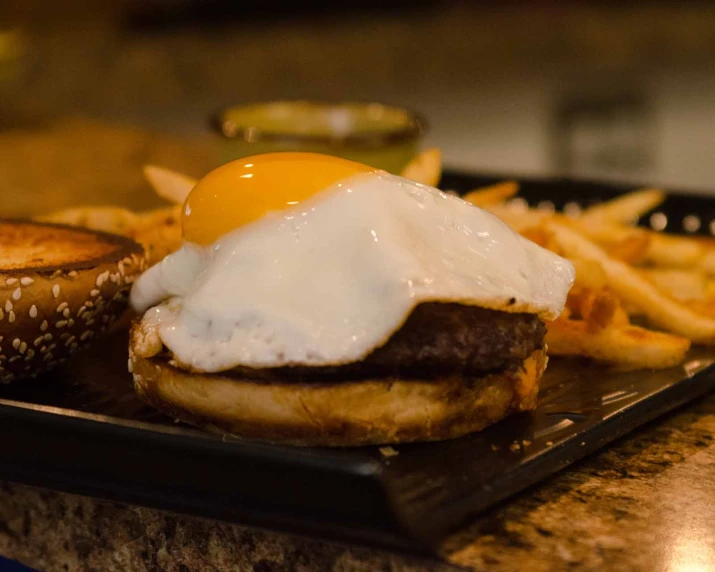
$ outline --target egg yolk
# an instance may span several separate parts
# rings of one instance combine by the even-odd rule
[[[282,210],[298,203],[342,180],[357,174],[375,171],[373,167],[331,156],[308,153],[273,153],[249,157],[228,163],[214,170],[199,181],[185,201],[182,216],[182,224],[184,239],[191,242],[205,245],[213,243],[219,237],[241,226],[261,218],[270,212]]]

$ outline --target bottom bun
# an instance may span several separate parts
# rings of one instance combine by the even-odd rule
[[[176,368],[165,359],[157,357],[145,358],[137,356],[130,348],[135,387],[139,395],[151,405],[179,419],[212,432],[302,446],[356,446],[450,439],[480,430],[514,412],[529,410],[535,407],[539,381],[548,361],[544,350],[537,350],[516,370],[474,378],[456,376],[427,380],[368,380],[327,383],[283,383],[257,382],[215,374],[196,374]]]

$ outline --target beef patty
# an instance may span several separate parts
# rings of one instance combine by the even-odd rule
[[[364,360],[338,366],[258,368],[238,367],[223,373],[228,376],[268,381],[331,381],[395,377],[430,378],[453,374],[477,376],[517,367],[536,350],[542,348],[546,329],[537,315],[522,313],[509,313],[453,303],[419,303],[403,325],[385,344],[368,355]]]

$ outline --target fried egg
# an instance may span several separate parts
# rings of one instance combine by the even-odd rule
[[[184,246],[144,273],[134,285],[130,301],[136,310],[145,313],[141,329],[160,340],[178,362],[196,371],[215,372],[237,367],[316,366],[356,362],[384,343],[403,324],[415,306],[423,302],[454,302],[504,311],[538,313],[545,321],[559,316],[575,276],[571,263],[523,238],[491,214],[452,195],[367,166],[332,157],[299,153],[280,153],[255,156],[223,165],[201,180],[186,199],[182,217]]]

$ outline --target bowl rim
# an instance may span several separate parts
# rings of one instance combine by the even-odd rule
[[[314,99],[279,100],[272,100],[249,102],[224,106],[211,114],[209,120],[210,127],[225,139],[241,139],[249,144],[264,141],[277,143],[320,144],[330,147],[371,149],[380,148],[417,140],[428,132],[428,124],[421,114],[405,107],[375,101]],[[327,108],[332,107],[355,106],[363,107],[376,106],[405,113],[409,119],[405,125],[382,130],[368,130],[358,134],[338,135],[303,135],[295,133],[267,132],[255,126],[238,124],[225,118],[228,112],[236,108],[278,104],[306,104]]]

